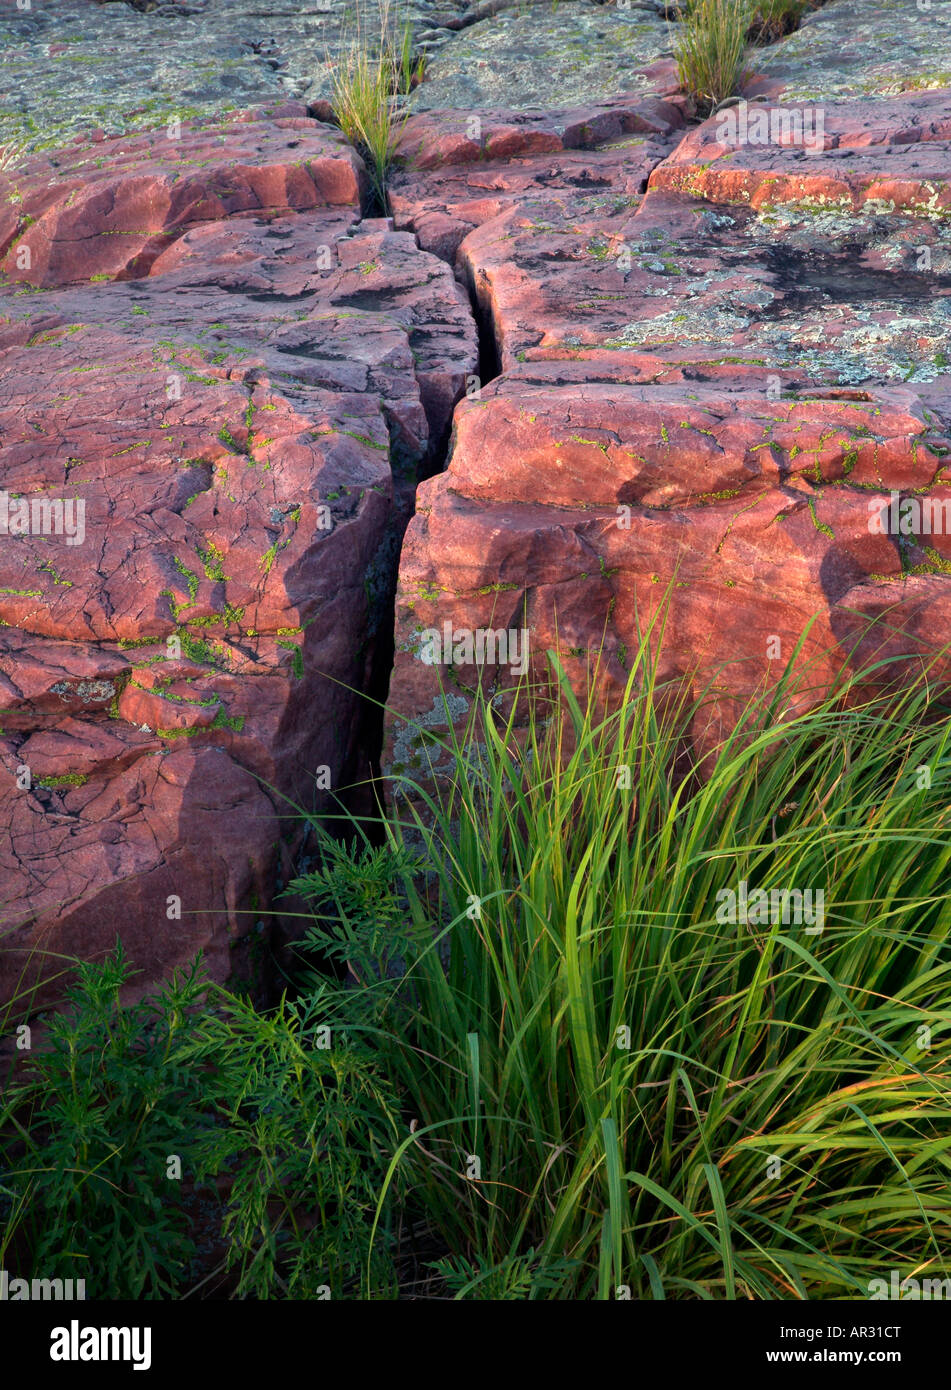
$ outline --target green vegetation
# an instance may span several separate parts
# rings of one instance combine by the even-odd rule
[[[767,44],[775,42],[798,28],[804,16],[810,11],[819,7],[825,0],[750,0],[747,37],[753,44]]]
[[[377,210],[385,213],[387,206],[386,184],[394,161],[396,147],[408,114],[408,109],[399,109],[398,97],[409,93],[422,77],[425,59],[414,62],[412,55],[412,35],[407,27],[397,39],[390,20],[388,0],[381,0],[377,27],[369,35],[359,11],[355,35],[348,49],[334,60],[331,70],[333,110],[343,133],[365,160]]]
[[[119,948],[107,962],[78,965],[68,1010],[50,1019],[48,1041],[20,1058],[0,1104],[0,1254],[4,1266],[52,1278],[86,1278],[88,1298],[157,1298],[182,1294],[206,1282],[234,1297],[318,1297],[324,1285],[337,1295],[361,1292],[370,1276],[379,1289],[392,1277],[380,1241],[371,1253],[370,1236],[386,1159],[399,1137],[393,1094],[361,1040],[327,1036],[322,989],[295,1003],[284,1000],[269,1013],[207,983],[199,963],[169,982],[155,999],[120,1008],[119,992],[132,976]],[[213,1216],[224,1242],[224,1256],[211,1270],[202,1265],[194,1220]]]
[[[482,1297],[485,1283],[520,1269],[536,1296],[607,1298],[622,1284],[636,1297],[790,1298],[863,1297],[868,1279],[891,1268],[947,1276],[946,1233],[951,1213],[944,1160],[951,1107],[944,1007],[951,963],[947,903],[949,726],[929,719],[928,685],[886,704],[859,700],[850,682],[809,714],[787,713],[798,689],[790,670],[775,697],[755,702],[704,769],[705,781],[678,775],[686,730],[702,710],[660,692],[645,644],[634,654],[623,708],[605,720],[578,706],[562,678],[562,701],[536,715],[522,741],[512,719],[477,697],[464,737],[450,743],[452,775],[403,803],[424,851],[425,880],[399,859],[402,827],[391,824],[392,875],[388,891],[372,897],[374,850],[348,864],[332,854],[321,873],[295,886],[337,909],[313,939],[337,943],[357,978],[378,997],[388,1070],[411,1098],[418,1127],[393,1158],[394,1175],[411,1152],[423,1176],[414,1193],[466,1281],[456,1296]],[[717,920],[718,893],[742,883],[765,890],[824,889],[826,918],[819,934],[782,922],[732,926]],[[381,942],[407,965],[399,987],[384,977]],[[481,1177],[467,1177],[468,1155],[479,1157]]]
[[[740,92],[748,74],[746,59],[748,45],[761,46],[772,44],[797,29],[807,13],[820,7],[826,0],[684,0],[676,15],[682,27],[673,45],[682,90],[695,97],[702,115],[707,115],[720,103]]]
[[[695,699],[658,681],[662,619],[627,653],[628,685],[613,714],[576,699],[553,652],[548,682],[493,696],[469,692],[465,729],[443,737],[416,728],[415,774],[393,778],[393,807],[384,823],[350,822],[346,842],[317,827],[320,859],[288,887],[311,909],[294,990],[267,1012],[202,981],[197,966],[150,1002],[119,1009],[123,959],[79,966],[70,1010],[49,1022],[49,1040],[17,1063],[0,1112],[0,1255],[5,1268],[76,1278],[83,1261],[108,1286],[95,1295],[149,1297],[224,1286],[235,1296],[389,1298],[413,1293],[418,1263],[407,1273],[399,1231],[425,1232],[425,1284],[452,1299],[613,1299],[622,1286],[636,1299],[862,1299],[877,1276],[949,1277],[951,1094],[948,1039],[951,726],[927,676],[899,693],[894,663],[877,667],[878,696],[844,669],[835,690],[809,709],[810,668],[796,651],[773,689],[722,720],[713,684]],[[198,1267],[188,1218],[205,1183],[228,1250],[214,1272]],[[729,915],[741,885],[770,909]],[[797,916],[794,893],[823,894],[823,910]],[[182,1181],[166,1176],[171,1154],[181,1157]],[[687,753],[704,727],[706,756]]]
[[[678,14],[682,27],[674,48],[679,82],[684,91],[693,96],[704,116],[725,99],[738,93],[745,78],[746,37],[750,22],[748,0],[693,0],[687,10]]]

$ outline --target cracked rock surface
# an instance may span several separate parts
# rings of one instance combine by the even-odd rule
[[[342,783],[367,767],[361,701],[388,633],[388,594],[416,477],[431,467],[476,356],[475,329],[465,293],[447,266],[385,220],[361,219],[362,165],[336,133],[294,112],[204,124],[169,142],[162,131],[32,160],[5,226],[5,283],[0,293],[0,473],[8,502],[0,524],[0,739],[6,787],[0,801],[4,936],[0,989],[12,989],[30,951],[98,952],[121,935],[134,964],[152,980],[204,948],[218,977],[229,973],[229,948],[267,906],[290,805],[319,809]],[[51,509],[47,529],[20,535],[19,502]],[[30,269],[17,264],[22,247],[31,248]]]
[[[446,472],[422,484],[401,561],[387,767],[430,775],[429,732],[463,727],[477,682],[499,694],[515,683],[510,666],[457,649],[433,664],[431,634],[529,631],[531,679],[544,678],[547,649],[555,649],[578,690],[593,679],[605,705],[621,699],[638,633],[671,594],[659,679],[684,679],[695,697],[712,685],[714,694],[693,728],[698,750],[728,729],[751,694],[771,682],[807,627],[798,702],[818,698],[844,663],[900,652],[930,658],[949,636],[951,360],[951,248],[945,204],[951,167],[951,94],[937,91],[830,108],[822,147],[718,143],[716,118],[680,137],[675,107],[655,100],[612,132],[586,150],[532,149],[528,136],[476,161],[442,124],[427,142],[419,116],[406,138],[444,155],[438,168],[401,177],[393,192],[398,221],[452,260],[471,288],[495,347],[499,374],[456,411],[453,449]],[[897,535],[875,521],[897,493],[937,516],[936,534]]]
[[[263,103],[326,98],[331,92],[330,68],[353,43],[359,21],[357,0],[177,0],[134,6],[123,0],[31,0],[28,10],[19,9],[15,0],[0,0],[0,88],[6,95],[0,114],[0,141],[26,137],[33,148],[55,148],[76,133],[99,127],[109,134],[157,124],[177,115],[182,121]],[[452,19],[464,9],[458,0],[391,0],[393,30],[426,33],[436,12]]]
[[[362,694],[385,694],[399,569],[384,771],[430,773],[426,733],[464,723],[477,680],[500,692],[512,683],[505,664],[423,661],[426,631],[528,630],[531,677],[554,647],[579,690],[594,676],[605,705],[621,697],[638,631],[672,595],[661,675],[715,691],[693,729],[698,750],[731,727],[749,694],[772,681],[807,627],[799,702],[820,694],[844,663],[909,653],[929,661],[951,632],[951,351],[951,76],[946,3],[833,0],[777,45],[757,52],[744,138],[721,138],[728,112],[701,123],[676,87],[662,2],[395,0],[394,15],[429,68],[411,96],[386,218],[370,217],[366,169],[327,118],[330,72],[355,32],[350,0],[140,0],[0,0],[0,141],[25,141],[29,154],[0,175],[0,791],[1,998],[43,970],[44,952],[95,956],[121,938],[145,986],[204,948],[213,974],[225,979],[293,858],[294,806],[322,811],[337,788],[369,772],[377,749]],[[933,533],[904,535],[871,523],[899,495],[940,520]]]

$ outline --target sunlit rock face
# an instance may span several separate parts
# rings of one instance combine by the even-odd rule
[[[426,734],[464,725],[477,681],[497,692],[542,672],[553,649],[579,691],[593,681],[605,707],[622,699],[639,633],[667,605],[660,677],[709,696],[692,729],[696,750],[709,749],[755,691],[773,686],[801,639],[790,708],[819,697],[840,671],[883,655],[921,658],[893,669],[911,675],[947,640],[951,105],[947,21],[939,8],[834,0],[755,62],[738,99],[701,123],[677,83],[662,2],[466,5],[460,0],[404,0],[392,9],[418,60],[384,218],[374,215],[366,165],[329,120],[333,78],[355,36],[352,7],[323,0],[276,7],[235,0],[57,0],[56,5],[0,0],[0,69],[10,96],[0,116],[0,710],[3,901],[0,994],[55,968],[55,953],[96,956],[121,937],[145,988],[202,948],[223,979],[291,870],[302,810],[325,810],[344,784],[374,770],[389,679],[384,772],[427,771]]]
[[[661,674],[712,694],[693,731],[699,749],[723,732],[753,693],[774,683],[805,631],[796,704],[817,698],[843,668],[876,654],[931,654],[948,639],[948,331],[951,302],[951,235],[946,207],[951,105],[945,91],[810,110],[769,103],[741,102],[682,135],[659,101],[636,135],[632,104],[625,126],[587,149],[556,147],[565,123],[549,122],[550,148],[515,147],[474,162],[444,124],[427,144],[418,122],[412,140],[445,155],[435,169],[405,175],[393,191],[399,220],[452,259],[472,290],[494,347],[498,375],[457,409],[449,469],[421,487],[403,551],[397,607],[397,647],[387,765],[398,773],[428,771],[427,733],[465,722],[477,681],[499,692],[512,686],[525,661],[494,661],[500,637],[477,652],[467,633],[529,633],[529,675],[541,678],[553,648],[579,690],[594,680],[607,706],[621,700],[639,631],[668,603]],[[506,128],[498,112],[488,130]]]

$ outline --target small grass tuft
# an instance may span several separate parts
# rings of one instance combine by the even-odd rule
[[[682,29],[673,49],[681,88],[694,98],[703,115],[709,114],[720,102],[738,93],[747,75],[745,60],[750,14],[748,0],[695,0],[688,10],[679,12]]]
[[[406,27],[398,40],[395,36],[390,22],[388,5],[385,0],[379,12],[379,31],[370,39],[359,20],[354,40],[332,70],[332,106],[342,132],[366,161],[376,212],[385,213],[387,206],[386,188],[400,134],[408,116],[408,109],[400,109],[398,97],[407,95],[422,78],[426,59],[413,60],[411,31]]]
[[[749,42],[756,45],[765,45],[773,43],[798,29],[804,16],[811,11],[820,7],[824,0],[752,0],[749,6],[747,37]]]

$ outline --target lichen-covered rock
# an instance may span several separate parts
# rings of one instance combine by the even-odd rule
[[[400,167],[391,181],[390,202],[397,225],[411,228],[424,248],[453,262],[462,240],[477,227],[511,209],[529,234],[543,231],[551,215],[576,217],[581,208],[597,219],[635,208],[652,169],[674,148],[685,124],[681,102],[631,96],[601,103],[543,113],[488,109],[474,117],[462,112],[435,112],[410,118],[403,131],[399,149]],[[570,211],[557,196],[563,189],[570,194]]]
[[[912,655],[881,669],[883,683],[931,662],[947,636],[950,562],[951,78],[944,70],[949,25],[940,5],[920,10],[896,0],[832,0],[771,52],[758,51],[740,104],[687,131],[694,107],[677,89],[663,2],[397,0],[392,15],[430,65],[409,101],[387,219],[365,219],[365,168],[327,119],[331,69],[355,33],[350,5],[207,0],[0,3],[0,69],[11,97],[0,117],[0,141],[25,139],[33,153],[4,152],[0,184],[0,744],[4,884],[0,996],[41,972],[43,951],[93,955],[121,936],[146,985],[204,946],[218,977],[270,898],[296,806],[318,807],[370,756],[359,691],[383,691],[396,560],[419,478],[419,505],[403,545],[396,636],[386,767],[426,771],[425,733],[463,723],[477,680],[501,691],[556,649],[577,688],[594,679],[605,705],[621,697],[638,632],[669,599],[661,674],[711,694],[692,730],[698,750],[729,728],[752,692],[773,684],[803,635],[794,705],[814,699],[847,663]],[[480,352],[468,295],[483,321]],[[906,503],[919,521],[895,525]]]
[[[923,89],[951,87],[951,13],[941,0],[840,0],[834,0],[804,17],[801,27],[769,51],[763,70],[782,93],[784,101],[850,102],[861,96],[884,96]]]
[[[506,9],[463,29],[452,41],[440,46],[413,98],[415,110],[449,107],[472,111],[502,106],[515,110],[558,107],[609,99],[622,92],[663,93],[677,87],[669,55],[679,26],[663,19],[653,6],[594,4],[589,0],[539,1]]]
[[[32,148],[57,148],[77,132],[98,129],[113,134],[177,118],[183,121],[258,104],[325,98],[332,92],[331,72],[361,34],[373,33],[372,7],[366,6],[361,27],[355,5],[344,0],[284,0],[266,5],[254,0],[166,0],[153,6],[133,7],[118,0],[35,0],[24,10],[13,0],[0,0],[0,89],[6,95],[0,115],[0,144],[11,139],[26,140]],[[415,35],[430,29],[435,15],[454,16],[464,11],[460,0],[393,0],[389,7],[393,33],[400,36],[406,24]],[[440,32],[427,47],[439,47]]]
[[[261,103],[326,102],[333,90],[331,76],[358,37],[374,40],[376,7],[343,0],[284,0],[263,6],[256,0],[169,0],[134,6],[121,0],[35,0],[25,9],[14,0],[0,0],[0,87],[7,97],[0,112],[0,142],[25,140],[31,148],[58,148],[78,132],[118,133],[166,121],[215,115]],[[392,34],[398,39],[408,26],[415,55],[429,58],[426,77],[413,94],[413,109],[548,108],[612,98],[622,92],[669,94],[677,86],[672,54],[680,30],[664,0],[630,0],[622,5],[588,0],[393,0],[389,7]],[[911,0],[835,0],[805,18],[801,29],[754,57],[759,86],[792,100],[832,102],[951,85],[951,23],[940,0],[921,8]]]
[[[715,202],[742,202],[758,210],[789,204],[807,205],[815,211],[853,212],[868,206],[873,213],[906,212],[932,218],[945,217],[951,209],[951,192],[946,183],[951,142],[951,101],[946,90],[818,109],[784,100],[781,104],[737,103],[692,130],[652,176],[651,187],[683,192]]]
[[[37,155],[0,181],[0,273],[9,280],[44,288],[99,279],[138,278],[147,275],[155,258],[188,228],[243,212],[273,216],[286,211],[328,207],[359,208],[365,181],[364,166],[336,132],[309,119],[304,106],[286,108],[284,116],[266,117],[250,113],[197,126],[171,137],[163,130],[141,133],[121,142],[76,144],[49,156]]]
[[[422,159],[441,151],[451,163],[401,174],[392,191],[395,216],[430,249],[455,258],[491,326],[503,370],[522,360],[599,360],[599,371],[649,355],[644,371],[661,380],[675,363],[705,363],[704,370],[779,376],[790,385],[819,381],[834,385],[910,380],[921,384],[929,402],[945,399],[951,367],[946,348],[951,300],[951,229],[937,202],[945,195],[941,170],[951,168],[951,102],[945,92],[867,107],[834,109],[829,131],[854,143],[816,154],[793,146],[739,147],[733,154],[715,142],[715,120],[691,132],[669,157],[681,112],[668,102],[633,102],[625,109],[628,132],[593,149],[538,153],[517,148],[510,158],[471,159],[470,144],[450,126],[439,142],[408,126]],[[527,137],[560,139],[557,122],[520,128]],[[890,181],[875,172],[875,161],[902,172]],[[493,113],[487,136],[506,129],[501,113]],[[584,126],[575,115],[565,127],[575,133]]]

